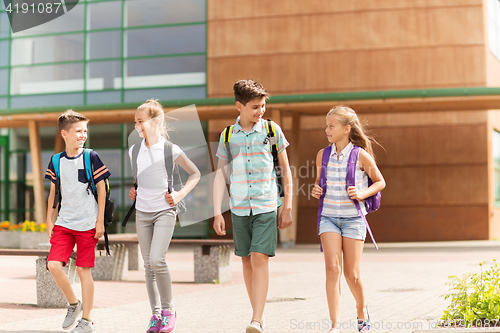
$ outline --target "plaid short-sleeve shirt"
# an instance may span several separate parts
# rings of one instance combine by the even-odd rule
[[[281,203],[281,199],[278,194],[275,171],[269,142],[264,142],[267,136],[266,121],[262,119],[254,125],[251,131],[247,134],[242,128],[239,122],[240,118],[238,117],[233,129],[230,141],[230,149],[232,157],[232,172],[230,176],[230,207],[233,214],[240,216],[249,216],[251,212],[253,215],[270,212],[276,210]],[[284,135],[279,125],[275,123],[275,129],[278,145],[278,153],[282,152],[289,144]],[[224,146],[224,139],[221,133],[218,148],[217,157],[224,160],[228,160],[227,152]]]

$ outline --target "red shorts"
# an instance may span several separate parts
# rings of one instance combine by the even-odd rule
[[[52,236],[50,240],[51,247],[47,261],[59,261],[66,265],[73,251],[76,242],[77,248],[76,267],[94,267],[95,259],[95,250],[98,240],[94,238],[95,234],[95,228],[87,231],[77,231],[56,225],[54,227]]]

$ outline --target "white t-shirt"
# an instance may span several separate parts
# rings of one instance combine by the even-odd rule
[[[138,177],[137,181],[138,185],[136,201],[136,209],[143,212],[157,212],[173,208],[165,201],[165,195],[168,191],[168,180],[170,180],[170,185],[172,188],[170,170],[167,174],[165,167],[164,147],[166,139],[162,137],[160,141],[149,148],[146,147],[145,140],[142,141],[137,160],[137,171]],[[181,148],[178,145],[172,144],[172,155],[174,163],[182,152]],[[132,160],[132,146],[129,150],[129,155]]]

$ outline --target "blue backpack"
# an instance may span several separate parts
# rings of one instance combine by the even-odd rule
[[[108,255],[110,255],[107,229],[111,224],[113,220],[114,202],[110,198],[110,188],[108,178],[104,179],[106,192],[104,219],[105,233],[104,232],[105,242],[105,248]],[[83,163],[85,171],[85,176],[88,183],[87,192],[91,191],[97,203],[98,202],[97,189],[94,181],[91,158],[92,149],[85,148],[83,154]],[[53,165],[56,177],[55,190],[55,195],[53,205],[54,210],[59,202],[59,210],[60,210],[62,197],[60,189],[60,164],[61,152],[52,156],[52,165]]]
[[[319,235],[319,228],[322,210],[323,208],[323,201],[326,194],[326,171],[331,152],[332,146],[330,145],[324,149],[323,153],[320,177],[318,185],[323,189],[322,194],[320,198],[317,219],[317,232]],[[359,154],[360,147],[353,145],[353,148],[350,153],[347,164],[346,179],[346,191],[349,186],[355,186],[355,172]],[[373,212],[379,209],[381,201],[381,192],[379,192],[374,195],[365,199],[364,201],[367,213]],[[378,248],[370,227],[362,211],[359,203],[357,200],[353,200],[359,214],[364,221],[375,248]],[[368,176],[368,188],[373,184],[372,180]]]

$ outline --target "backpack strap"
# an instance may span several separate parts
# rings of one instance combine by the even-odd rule
[[[173,145],[169,140],[165,140],[164,147],[164,158],[165,168],[167,172],[167,175],[170,175],[170,179],[167,179],[168,193],[172,193],[172,189],[174,185],[174,170],[173,157],[173,153],[172,151]]]
[[[345,179],[346,187],[346,192],[349,186],[355,186],[355,173],[358,160],[359,153],[361,148],[353,144],[353,147],[350,153],[347,164],[346,181]],[[376,249],[379,249],[373,235],[370,227],[366,218],[361,209],[360,205],[358,201],[354,199],[353,201],[355,205],[360,216],[364,221],[373,243]]]
[[[323,206],[324,198],[326,194],[326,173],[329,160],[331,153],[332,146],[331,145],[323,149],[322,162],[320,172],[319,186],[322,188],[322,195],[320,196],[319,203],[317,218],[317,233],[319,238],[319,229],[321,217]],[[322,243],[320,238],[320,249],[323,253]]]
[[[93,175],[93,166],[91,162],[91,157],[92,149],[86,148],[84,148],[83,155],[83,162],[85,173],[86,178],[88,183],[88,186],[87,191],[91,191],[96,199],[97,201],[97,191]]]
[[[170,183],[167,179],[168,187],[168,192],[172,194],[172,191],[180,191],[183,185],[178,165],[174,163],[173,156],[173,143],[166,139],[164,146],[164,150],[165,168],[167,172],[167,175],[170,175]],[[177,215],[184,213],[187,209],[184,199],[181,199],[175,206],[177,210]]]
[[[224,139],[224,145],[228,158],[228,163],[231,163],[232,161],[232,156],[230,148],[230,141],[232,134],[234,125],[231,125],[226,127],[222,134]]]
[[[282,178],[281,169],[279,168],[278,149],[277,135],[276,134],[274,123],[271,119],[267,119],[266,123],[266,127],[267,133],[266,142],[268,139],[271,148],[271,152],[273,157],[273,163],[276,175],[279,192],[280,197],[284,197],[284,192],[282,184]]]
[[[87,180],[88,184],[87,191],[91,191],[97,203],[98,203],[98,194],[97,189],[94,178],[94,170],[91,160],[92,153],[92,149],[84,148],[83,157],[83,163],[85,172],[85,176]],[[105,229],[104,233],[105,243],[105,249],[108,256],[110,255],[109,246],[109,242],[107,230],[106,225],[106,220],[105,222]],[[105,205],[106,205],[110,195],[109,183],[108,179],[105,179],[104,182],[106,196],[105,201]]]
[[[134,181],[134,186],[136,190],[138,188],[137,177],[137,163],[139,151],[140,150],[141,144],[134,144],[132,147],[132,154],[131,165],[132,173]],[[136,198],[131,207],[127,213],[122,223],[122,227],[125,227],[131,215],[135,209],[136,202]]]
[[[60,181],[60,163],[61,153],[58,153],[52,156],[52,163],[55,173],[56,178],[55,187],[55,194],[53,204],[53,206],[54,210],[57,206],[57,204],[61,202]],[[60,210],[60,205],[59,208]]]

